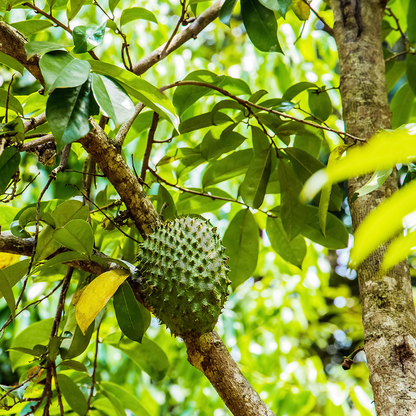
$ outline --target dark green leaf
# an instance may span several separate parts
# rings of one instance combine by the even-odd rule
[[[229,122],[233,122],[232,118],[225,114],[220,112],[216,113],[214,120],[212,118],[211,111],[185,120],[179,125],[179,130],[180,134],[184,134],[193,131],[205,128],[214,125],[218,125],[223,124]]]
[[[102,25],[98,26],[93,25],[89,26],[78,26],[74,28],[72,34],[74,42],[75,48],[73,49],[73,53],[82,53],[87,52],[93,49],[103,42],[104,35],[107,22],[104,22]]]
[[[117,5],[118,4],[120,0],[109,0],[109,7],[112,13],[114,13],[114,10]]]
[[[117,290],[114,296],[114,307],[118,323],[120,328],[127,337],[134,341],[141,343],[145,332],[144,323],[141,314],[141,310],[130,286],[128,282],[123,282]]]
[[[318,207],[307,206],[306,217],[306,221],[303,227],[302,232],[303,235],[313,241],[321,245],[330,249],[335,250],[347,247],[348,243],[348,232],[342,221],[329,212],[327,215],[325,237],[323,236],[319,222]]]
[[[262,205],[264,198],[271,171],[272,164],[271,159],[272,149],[270,145],[269,148],[263,150],[253,159],[248,168],[245,178],[240,187],[240,192],[245,203],[252,207],[257,209]]]
[[[53,26],[53,22],[46,20],[37,20],[31,19],[33,20],[27,20],[13,23],[10,25],[27,37],[35,33],[45,30],[50,27]]]
[[[16,147],[6,147],[0,157],[0,194],[4,192],[11,179],[18,169],[21,157],[20,158],[20,153]]]
[[[269,99],[264,101],[259,104],[260,106],[270,108],[277,111],[283,112],[287,112],[293,109],[297,104],[290,101],[287,101],[282,98],[278,99],[279,98],[275,98],[273,99]]]
[[[292,99],[305,90],[312,88],[318,89],[316,88],[318,88],[315,83],[305,82],[300,82],[288,88],[284,93],[282,98],[288,101],[292,101]]]
[[[108,77],[101,75],[93,74],[92,89],[96,100],[105,114],[114,121],[117,128],[123,123],[132,118],[135,112],[134,105],[132,101],[122,86]]]
[[[331,115],[332,111],[332,104],[327,91],[320,92],[319,90],[309,90],[309,106],[312,114],[316,117],[323,121],[327,120],[330,115]]]
[[[79,219],[75,219],[70,221],[62,228],[56,229],[54,235],[54,239],[64,246],[72,250],[91,255],[94,241],[94,237],[93,232],[90,225],[84,220]]]
[[[49,97],[46,108],[46,116],[54,136],[60,146],[71,143],[87,134],[91,129],[91,125],[88,119],[92,115],[98,114],[99,110],[98,106],[93,96],[91,88],[91,76],[83,85],[73,88],[55,89]]]
[[[48,93],[52,92],[56,88],[68,88],[80,86],[87,81],[90,73],[90,66],[88,62],[73,58],[72,55],[64,51],[53,51],[43,55],[39,63],[45,82],[45,92]]]
[[[271,10],[278,12],[280,11],[279,3],[278,0],[259,0],[262,5]]]
[[[285,15],[289,8],[292,2],[292,0],[277,0],[278,4],[279,4],[280,12],[285,19]]]
[[[232,282],[232,286],[234,289],[250,277],[256,269],[259,249],[259,229],[253,215],[248,208],[238,212],[231,221],[224,235],[223,243],[227,250],[226,252],[229,257],[228,267],[230,268],[229,278]]]
[[[277,36],[277,24],[275,16],[273,12],[265,7],[257,0],[241,0],[241,7],[243,22],[249,37],[256,48],[264,52],[282,52]]]
[[[387,90],[389,93],[401,78],[402,78],[406,71],[407,67],[406,61],[402,61],[394,62],[394,66],[387,71],[386,76],[386,82]]]
[[[407,54],[406,61],[407,65],[407,69],[406,74],[409,85],[415,95],[416,95],[416,55],[411,54]]]
[[[395,129],[408,122],[414,106],[415,96],[408,82],[404,83],[393,97],[390,103],[390,107],[392,112],[392,128]]]
[[[88,371],[85,365],[80,362],[73,360],[64,360],[58,365],[61,366],[65,366],[72,369],[76,371],[83,372],[87,373]]]
[[[20,226],[19,221],[12,221],[10,225],[10,230],[13,235],[20,238],[29,238],[32,236]]]
[[[161,166],[163,165],[172,163],[177,160],[182,160],[182,159],[194,156],[198,158],[202,156],[198,148],[177,148],[174,150],[169,152],[158,162],[156,166]]]
[[[212,199],[208,197],[200,196],[189,193],[182,193],[179,197],[176,206],[177,210],[179,214],[202,214],[206,212],[211,212],[216,210],[222,207],[222,206],[228,202],[223,200],[217,199]],[[216,188],[206,188],[204,193],[208,193],[213,195],[232,200],[232,196],[226,192],[220,189]],[[190,188],[197,192],[203,193],[203,189],[198,189]]]
[[[64,397],[68,404],[71,408],[73,410],[81,416],[85,416],[88,409],[87,401],[86,401],[85,397],[78,386],[67,376],[63,374],[58,373],[57,378],[58,383]]]
[[[42,345],[37,345],[33,347],[35,348],[30,348],[18,347],[8,349],[11,351],[15,351],[29,355],[32,355],[38,357],[46,353],[47,351],[47,347]]]
[[[409,4],[407,14],[407,24],[408,36],[410,43],[414,44],[416,41],[416,3],[412,0],[410,0],[408,4]]]
[[[244,112],[246,108],[242,105],[233,100],[222,100],[216,104],[211,111],[211,114],[212,124],[215,124],[215,118],[219,110],[224,109],[230,109],[239,110]]]
[[[257,103],[264,95],[268,94],[268,91],[267,91],[263,89],[258,91],[253,94],[252,95],[248,100],[249,101],[253,103]]]
[[[256,156],[262,151],[269,148],[270,146],[270,141],[266,134],[265,134],[263,130],[258,127],[254,126],[251,126],[253,147],[254,156]]]
[[[157,200],[157,208],[160,213],[164,204],[168,204],[164,207],[162,215],[164,219],[174,219],[176,215],[176,209],[175,204],[171,195],[162,185],[159,185]]]
[[[36,216],[37,208],[33,207],[30,208],[24,211],[24,213],[20,216],[19,221],[19,225],[23,228],[24,228],[31,222],[36,222]],[[40,209],[39,214],[39,220],[50,225],[55,228],[55,223],[54,219],[51,214]]]
[[[121,16],[120,21],[120,25],[122,26],[130,22],[135,20],[142,19],[150,21],[155,23],[158,24],[158,22],[154,14],[148,10],[144,8],[140,7],[131,7],[123,10]]]
[[[225,1],[220,10],[219,16],[219,20],[224,24],[231,28],[230,21],[232,14],[233,11],[237,2],[237,0],[225,0]]]
[[[235,127],[234,123],[228,127],[224,129],[224,126],[219,127],[210,129],[204,138],[202,142],[200,147],[202,156],[207,160],[217,158],[223,154],[234,150],[238,147],[244,142],[246,138],[240,134],[231,130]]]
[[[317,136],[308,136],[300,134],[295,136],[293,143],[293,147],[298,148],[304,151],[314,158],[318,158],[322,142],[321,138]]]
[[[52,215],[55,221],[55,228],[64,227],[69,221],[77,219],[85,220],[86,221],[89,215],[89,211],[88,206],[84,205],[81,201],[75,200],[70,200],[64,202],[60,204],[53,210]]]
[[[306,254],[306,244],[304,238],[298,234],[294,239],[289,239],[280,217],[276,218],[268,217],[267,220],[266,230],[273,249],[285,260],[298,267],[301,268],[303,260]]]
[[[23,115],[23,109],[21,104],[19,100],[15,98],[12,94],[5,90],[1,89],[0,92],[0,107],[7,108],[19,114]]]
[[[296,175],[291,165],[284,160],[281,160],[279,164],[279,175],[281,195],[281,219],[285,230],[290,241],[293,239],[302,231],[306,215],[306,206],[299,202],[299,196],[302,189],[302,184]]]
[[[278,115],[274,114],[269,114],[261,113],[256,116],[259,118],[260,122],[264,124],[265,126],[271,130],[276,133],[276,132],[283,123],[283,122]],[[290,138],[282,135],[279,138],[288,146],[290,142]]]
[[[203,188],[208,187],[245,173],[253,157],[253,153],[252,149],[244,149],[246,150],[237,151],[224,158],[209,165],[203,176],[202,181]]]
[[[27,56],[28,59],[37,54],[42,54],[53,51],[57,50],[61,50],[69,46],[70,45],[61,45],[57,43],[53,42],[41,41],[33,41],[25,44],[25,48]]]
[[[251,92],[250,88],[246,82],[241,79],[223,75],[219,75],[215,81],[215,85],[221,88],[226,90],[228,92],[233,95],[247,95],[251,96]],[[214,94],[222,96],[222,93],[218,92],[214,90],[211,90],[211,94]]]
[[[21,74],[23,75],[24,67],[22,64],[12,57],[9,56],[2,52],[0,52],[0,63],[7,66],[12,69],[16,70],[17,71]]]

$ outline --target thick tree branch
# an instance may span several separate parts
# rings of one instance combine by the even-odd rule
[[[172,52],[192,38],[196,39],[199,33],[210,23],[217,18],[222,5],[225,0],[218,0],[210,7],[198,16],[195,21],[180,33],[175,36],[170,43],[169,47],[165,49],[165,45],[163,45],[154,51],[146,57],[142,59],[133,66],[133,72],[138,75],[141,75],[154,65],[165,58]]]

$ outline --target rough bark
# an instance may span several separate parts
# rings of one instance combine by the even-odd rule
[[[214,385],[223,400],[235,416],[274,416],[242,374],[219,336],[214,333],[208,333],[202,340],[198,338],[187,341],[187,346],[190,353],[189,361],[203,372]],[[128,209],[137,227],[143,235],[151,233],[153,229],[160,221],[158,215],[139,182],[121,155],[118,149],[109,142],[107,136],[94,120],[90,120],[94,126],[90,133],[83,137],[80,141],[86,150],[96,161],[104,173],[115,188]],[[26,57],[24,47],[25,41],[19,33],[4,23],[0,21],[0,42],[3,46],[0,50],[18,60],[43,84],[37,58],[32,58],[34,62],[25,61]],[[168,48],[166,54],[142,62],[140,73],[144,72],[153,65],[192,37],[194,37],[213,20],[217,17],[223,0],[219,0],[205,12],[201,14],[202,18],[193,26],[175,37],[172,42],[177,46]],[[0,251],[22,254],[29,254],[28,249],[31,243],[27,241],[16,241],[16,246],[20,251],[6,250],[11,244],[10,236],[0,235]],[[71,263],[71,266],[85,270],[89,269],[93,274],[101,274],[104,270],[98,263],[88,262]],[[7,41],[14,47],[6,47]]]
[[[402,262],[380,278],[376,274],[387,246],[386,243],[370,256],[358,269],[358,278],[365,336],[365,350],[368,362],[376,409],[379,416],[408,415],[416,414],[416,319],[409,271],[407,262]],[[382,50],[381,27],[383,12],[383,6],[379,0],[364,0],[353,2],[342,0],[332,0],[331,4],[335,17],[334,31],[339,54],[340,88],[346,132],[362,138],[369,138],[380,129],[391,128],[391,115],[388,103],[385,79],[385,67]],[[379,189],[350,203],[354,231],[370,212],[397,190],[397,182],[395,172]],[[367,181],[369,177],[359,177],[349,181],[349,199]]]

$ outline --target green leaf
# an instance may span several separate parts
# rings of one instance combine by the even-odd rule
[[[215,105],[211,111],[212,124],[215,124],[215,118],[219,110],[224,109],[230,109],[239,110],[243,112],[244,114],[245,108],[243,105],[239,103],[234,100],[221,100]]]
[[[84,395],[81,391],[79,387],[67,376],[58,372],[57,379],[58,383],[64,397],[71,409],[75,411],[79,416],[85,416],[88,409],[88,405]]]
[[[225,114],[220,112],[216,113],[214,120],[212,119],[211,112],[206,113],[202,114],[192,117],[181,122],[179,126],[179,130],[180,134],[183,134],[215,125],[218,126],[218,125],[230,122],[233,123],[232,118]]]
[[[407,14],[407,26],[409,42],[413,44],[416,42],[416,5],[414,1],[409,1],[409,4]]]
[[[83,363],[73,360],[64,360],[58,365],[61,366],[65,366],[76,371],[88,373],[88,371],[86,367]]]
[[[360,386],[356,385],[356,386],[350,388],[349,396],[351,399],[355,407],[361,416],[372,416],[374,407],[373,406],[373,401]],[[416,14],[416,8],[415,11]]]
[[[37,208],[35,207],[31,207],[23,212],[21,216],[19,218],[19,224],[23,230],[29,223],[34,222],[36,222],[36,216]],[[50,213],[40,210],[39,213],[39,220],[43,222],[48,224],[54,228],[55,228],[55,222],[53,218]]]
[[[73,58],[72,55],[64,51],[53,51],[43,55],[39,63],[45,82],[45,92],[49,94],[56,88],[68,88],[80,86],[87,81],[90,73],[90,66],[88,62]]]
[[[163,165],[172,163],[178,160],[182,160],[186,158],[192,157],[199,158],[203,156],[201,154],[198,148],[177,148],[169,152],[163,157],[159,161],[156,165],[157,166],[161,166]]]
[[[92,89],[96,100],[105,114],[112,119],[117,127],[133,117],[135,111],[133,102],[132,101],[124,89],[120,84],[105,76],[96,74],[92,74]]]
[[[258,127],[254,126],[251,126],[252,134],[253,150],[255,158],[261,151],[262,151],[269,148],[270,146],[270,141],[268,137],[264,132],[263,130]]]
[[[266,225],[266,231],[273,249],[285,260],[302,269],[302,263],[306,253],[306,244],[304,238],[298,234],[294,239],[290,240],[283,226],[282,219],[279,217],[276,218],[268,217]]]
[[[222,6],[219,13],[219,19],[221,22],[229,27],[231,27],[230,25],[230,21],[232,14],[233,11],[237,2],[237,0],[225,0],[225,1]]]
[[[169,368],[169,360],[165,353],[157,344],[146,337],[144,337],[141,345],[133,341],[123,338],[120,342],[116,343],[109,342],[109,339],[104,339],[104,343],[108,343],[112,346],[121,350],[138,366],[152,378],[153,380],[158,381],[162,380],[166,375]]]
[[[48,351],[48,347],[41,345],[35,345],[34,348],[27,348],[21,347],[9,348],[10,351],[15,351],[23,353],[28,355],[32,355],[38,357],[44,354]]]
[[[109,381],[103,381],[99,383],[101,389],[111,393],[115,396],[119,398],[123,404],[125,408],[131,410],[135,415],[146,416],[151,416],[143,406],[138,398],[124,387]]]
[[[44,259],[48,257],[48,256],[52,254],[62,246],[58,241],[54,239],[54,235],[55,231],[54,228],[49,225],[45,225],[40,233],[38,238],[38,242],[36,250],[35,260],[39,261]]]
[[[65,325],[62,333],[65,338],[62,342],[60,348],[60,353],[63,360],[69,360],[74,358],[80,355],[85,351],[89,344],[92,335],[94,331],[94,322],[89,326],[84,336],[76,321],[75,311],[75,307],[72,303],[66,312],[66,316]]]
[[[63,228],[59,228],[55,230],[54,235],[54,239],[64,246],[72,250],[90,255],[91,255],[94,241],[94,237],[93,232],[90,225],[86,221],[79,219],[75,219],[68,222]]]
[[[75,46],[72,52],[77,54],[87,52],[93,49],[102,43],[104,37],[107,21],[99,26],[94,25],[86,26],[76,26],[73,30],[72,34]]]
[[[287,101],[291,101],[294,98],[299,94],[304,91],[311,88],[317,89],[318,88],[316,84],[308,82],[300,82],[296,84],[295,84],[287,89],[283,95],[283,99]]]
[[[409,229],[407,235],[400,235],[393,240],[389,245],[386,251],[384,258],[380,267],[383,271],[387,271],[394,266],[402,261],[406,259],[409,254],[414,251],[414,247],[416,246],[416,230],[411,231]]]
[[[51,94],[47,102],[46,111],[46,116],[53,134],[61,148],[65,145],[77,140],[87,134],[91,129],[91,125],[88,119],[92,115],[98,114],[99,110],[98,106],[93,96],[91,88],[91,75],[88,80],[82,85],[74,88],[55,89]]]
[[[89,208],[80,201],[76,200],[70,200],[64,202],[60,204],[53,210],[52,215],[55,221],[55,227],[57,228],[64,227],[68,222],[72,220],[79,219],[86,221],[89,215]]]
[[[240,192],[245,203],[252,207],[257,209],[262,205],[270,175],[272,166],[271,160],[272,150],[271,145],[269,148],[263,150],[253,159],[248,168],[245,178],[240,187]]]
[[[277,0],[279,5],[280,11],[281,15],[282,13],[283,18],[285,18],[285,16],[292,2],[292,0]]]
[[[0,270],[0,274],[7,279],[8,283],[11,288],[15,285],[25,276],[27,272],[30,259],[25,259],[4,268]],[[3,295],[0,290],[0,299]]]
[[[87,255],[72,251],[66,251],[68,252],[61,253],[46,261],[46,262],[39,267],[43,270],[44,270],[49,267],[50,267],[68,262],[81,260],[82,261],[88,261],[88,257]]]
[[[387,73],[386,74],[386,80],[387,90],[389,93],[401,78],[402,78],[406,71],[407,67],[406,61],[395,61],[393,67],[389,69]]]
[[[12,69],[16,70],[17,71],[21,74],[23,75],[24,67],[22,64],[12,57],[2,52],[0,52],[0,63],[7,66]]]
[[[307,205],[306,210],[306,216],[305,223],[302,229],[302,235],[319,244],[332,250],[341,249],[347,247],[349,234],[343,222],[331,213],[327,213],[327,220],[326,222],[325,237],[322,233],[319,221],[319,211],[317,207]]]
[[[27,37],[38,32],[45,30],[50,27],[54,25],[53,24],[52,22],[47,20],[37,20],[31,19],[33,20],[28,20],[17,22],[10,24],[13,27],[21,33]]]
[[[408,123],[411,114],[414,106],[415,95],[410,86],[408,82],[403,84],[393,97],[390,103],[390,107],[392,112],[392,128],[397,128],[403,125]]]
[[[114,296],[114,307],[118,323],[120,328],[127,337],[134,341],[141,343],[145,332],[144,323],[141,314],[141,310],[130,286],[127,282],[123,282],[117,290]]]
[[[120,25],[122,26],[132,21],[140,19],[147,20],[155,23],[158,24],[158,22],[155,15],[150,11],[144,8],[140,7],[131,7],[123,10],[121,16],[120,21]]]
[[[277,38],[277,23],[273,12],[265,7],[257,0],[241,0],[241,9],[244,26],[250,39],[256,48],[264,52],[278,52],[283,53]]]
[[[19,100],[15,98],[12,94],[5,90],[1,89],[0,92],[0,107],[7,108],[19,114],[23,115],[23,108]]]
[[[200,196],[185,192],[180,194],[176,204],[177,212],[180,214],[202,214],[206,212],[211,212],[216,210],[222,207],[222,206],[228,202],[223,200],[217,199],[211,199],[208,197]],[[213,188],[206,188],[205,193],[211,194],[217,196],[228,199],[233,200],[232,196],[226,192],[220,189],[212,187]],[[202,189],[189,188],[197,192],[203,193]]]
[[[416,181],[412,181],[396,192],[388,199],[382,203],[368,215],[355,232],[354,239],[354,245],[351,251],[351,258],[350,263],[352,267],[356,267],[371,253],[380,245],[399,232],[403,227],[402,223],[404,217],[414,211],[414,197],[416,190]]]
[[[0,157],[0,194],[4,192],[11,179],[18,169],[21,158],[20,153],[16,147],[6,147]]]
[[[115,9],[120,0],[109,0],[109,7],[112,13],[114,13],[114,9]]]
[[[158,212],[161,212],[162,208],[164,204],[167,204],[164,209],[162,215],[164,219],[168,219],[173,220],[176,216],[176,209],[175,204],[171,195],[162,185],[159,185],[158,193],[157,198],[157,206]]]
[[[302,185],[290,164],[284,160],[281,160],[278,167],[279,171],[279,175],[281,196],[281,219],[285,230],[290,241],[294,238],[302,231],[306,215],[306,206],[300,203],[299,196],[302,189]]]
[[[224,129],[224,125],[212,128],[208,131],[203,140],[200,147],[202,156],[207,160],[217,158],[223,154],[234,150],[242,144],[246,139],[245,137],[238,133],[231,130],[235,127],[235,124],[233,123]]]
[[[39,344],[46,344],[50,335],[54,318],[48,318],[31,324],[14,338],[11,343],[11,348],[21,347],[32,348]],[[11,350],[10,355],[10,360],[13,372],[17,368],[30,362],[33,358],[19,352]]]
[[[27,56],[28,59],[37,54],[42,54],[53,51],[57,50],[61,50],[69,46],[70,45],[61,45],[57,43],[53,42],[41,41],[33,41],[25,44],[25,48]]]
[[[203,188],[211,186],[242,174],[246,171],[253,157],[253,153],[252,149],[244,149],[246,150],[237,151],[224,158],[209,165],[203,176],[202,181]]]
[[[166,95],[162,94],[155,86],[140,78],[131,72],[123,69],[111,64],[100,61],[89,60],[92,69],[95,73],[105,75],[114,78],[121,83],[129,95],[134,97],[144,103],[170,122],[178,130],[179,120],[177,116],[173,105]]]
[[[227,250],[227,254],[229,257],[228,267],[230,268],[229,278],[232,282],[232,286],[234,289],[248,279],[255,271],[257,264],[259,249],[259,229],[253,215],[248,208],[237,212],[228,227],[224,235],[223,243]]]
[[[114,395],[113,394],[106,391],[103,391],[104,396],[106,396],[109,400],[115,412],[116,416],[126,416],[126,411],[125,413],[124,407],[120,400]]]
[[[12,287],[8,279],[6,274],[0,268],[0,294],[4,297],[14,319],[16,305],[13,292]]]
[[[20,226],[19,221],[12,221],[10,225],[10,230],[13,235],[20,238],[29,238],[32,236],[27,232]]]
[[[14,217],[19,210],[20,209],[13,207],[9,206],[2,204],[4,205],[0,205],[0,226],[2,231],[6,231],[9,230],[10,223],[12,222]],[[1,162],[1,158],[0,156],[0,160]]]
[[[406,74],[409,85],[412,90],[414,95],[416,95],[416,55],[412,54],[407,54],[406,61],[407,65],[407,69]]]
[[[69,0],[67,4],[66,14],[67,16],[68,21],[71,21],[78,13],[86,1],[87,0]]]
[[[309,96],[309,106],[312,114],[316,117],[323,121],[327,120],[330,115],[331,115],[332,111],[332,104],[327,91],[322,91],[318,90],[308,90]]]

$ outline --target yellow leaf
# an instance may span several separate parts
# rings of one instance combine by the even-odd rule
[[[294,12],[299,19],[304,21],[308,20],[310,13],[310,9],[308,5],[302,0],[292,0],[292,8]]]
[[[383,243],[403,229],[403,218],[415,210],[415,205],[416,181],[412,181],[395,193],[388,199],[381,204],[367,216],[357,230],[354,236],[354,245],[351,251],[351,256],[350,265],[355,268],[372,252]]]
[[[416,130],[411,132],[406,129],[399,129],[394,131],[383,131],[375,135],[366,143],[361,146],[352,146],[347,152],[346,156],[340,159],[339,162],[328,168],[317,172],[308,179],[302,191],[302,198],[309,200],[313,198],[327,182],[334,183],[342,181],[346,179],[377,171],[385,170],[393,167],[398,163],[409,163],[416,158],[416,134]]]
[[[393,240],[386,251],[385,256],[382,262],[381,267],[382,270],[387,271],[392,267],[408,257],[408,255],[416,245],[416,229],[406,235],[402,235],[398,236],[395,240]]]
[[[130,274],[129,271],[122,269],[116,269],[104,273],[100,275],[87,286],[84,289],[76,305],[76,320],[80,328],[84,335],[90,325],[104,306],[114,294],[118,288]]]
[[[0,253],[0,269],[3,269],[15,263],[19,260],[21,256],[19,255],[4,253]]]

